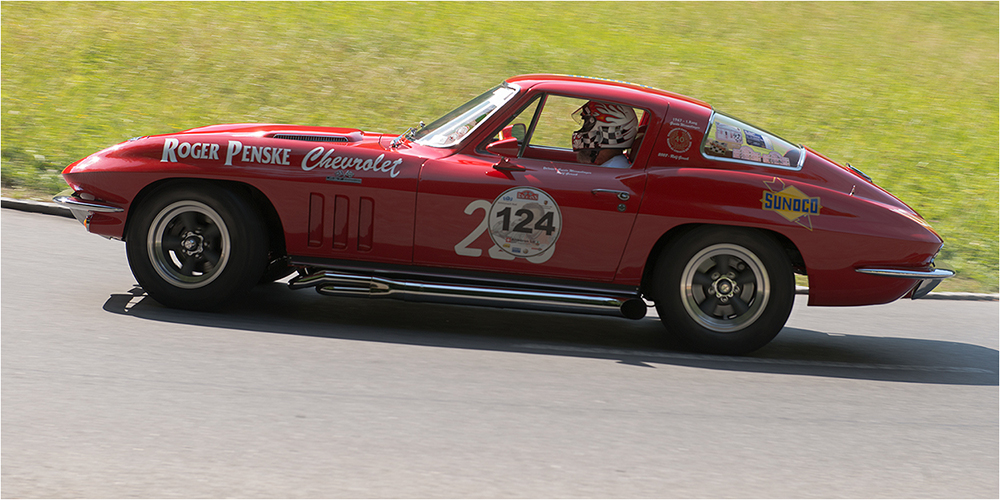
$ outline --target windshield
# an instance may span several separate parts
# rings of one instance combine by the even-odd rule
[[[457,144],[515,95],[519,89],[515,86],[505,82],[479,96],[415,132],[412,138],[420,145],[443,148],[453,146]]]

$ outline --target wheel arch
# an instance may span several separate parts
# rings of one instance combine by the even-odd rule
[[[803,256],[793,241],[779,232],[768,229],[750,226],[742,226],[722,224],[692,223],[677,225],[662,235],[653,246],[646,258],[641,279],[640,291],[645,297],[655,301],[655,289],[652,285],[656,262],[665,246],[695,229],[703,226],[729,227],[755,231],[769,238],[783,249],[795,274],[807,274],[807,267]]]
[[[272,203],[264,193],[254,186],[243,182],[217,179],[191,178],[180,177],[159,180],[146,186],[139,191],[130,204],[123,232],[123,240],[126,240],[137,207],[141,206],[150,195],[161,188],[172,185],[211,185],[227,190],[245,198],[258,210],[258,214],[265,225],[268,239],[269,253],[279,256],[286,256],[285,235],[282,223],[278,214]]]

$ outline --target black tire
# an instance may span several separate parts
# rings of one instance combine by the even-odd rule
[[[185,184],[166,184],[149,195],[135,211],[127,232],[126,247],[129,264],[140,286],[155,300],[169,307],[197,310],[215,309],[232,301],[248,291],[259,281],[267,264],[267,239],[261,216],[247,200],[226,189],[208,184]]]
[[[665,247],[657,261],[654,271],[656,307],[662,322],[669,331],[677,334],[695,350],[721,354],[746,354],[764,346],[778,334],[787,320],[793,304],[795,287],[792,267],[782,248],[773,240],[761,232],[745,228],[702,226],[685,234]]]

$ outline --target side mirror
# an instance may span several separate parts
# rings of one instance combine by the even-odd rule
[[[526,126],[522,123],[515,124],[509,125],[502,130],[500,136],[502,141],[504,139],[515,138],[519,141],[523,141],[526,135]]]
[[[493,142],[486,146],[486,150],[491,153],[506,157],[516,157],[520,147],[520,140],[515,137],[510,137]]]

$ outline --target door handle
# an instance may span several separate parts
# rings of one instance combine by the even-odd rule
[[[630,199],[630,195],[628,192],[615,190],[606,189],[602,189],[598,188],[592,190],[592,194],[604,193],[608,193],[616,195],[618,199],[622,201],[626,201]]]

